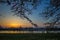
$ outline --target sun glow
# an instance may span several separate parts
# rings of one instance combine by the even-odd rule
[[[9,24],[10,28],[16,28],[20,27],[20,24],[16,23],[11,23]]]
[[[3,19],[0,21],[0,25],[5,28],[15,28],[26,27],[32,27],[32,26],[27,20],[23,20],[15,17],[16,18],[12,17],[11,18],[7,18]]]

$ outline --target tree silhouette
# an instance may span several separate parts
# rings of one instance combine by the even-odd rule
[[[37,7],[41,2],[41,0],[0,0],[0,3],[7,3],[8,5],[12,5],[11,8],[12,12],[15,12],[14,16],[15,15],[16,15],[22,18],[23,18],[27,19],[30,23],[36,27],[39,26],[37,24],[33,23],[31,19],[29,19],[29,18],[26,14],[30,15],[31,14],[32,14],[33,9],[36,9]],[[47,19],[48,22],[46,23],[49,23],[51,27],[55,25],[56,25],[57,21],[59,24],[60,20],[60,0],[50,0],[50,4],[49,2],[50,5],[46,7],[44,11],[43,10],[42,14],[45,19]]]
[[[28,20],[33,26],[38,27],[38,25],[32,22],[32,20],[28,18],[29,17],[25,14],[31,15],[29,14],[32,14],[33,9],[37,9],[35,8],[40,4],[41,0],[0,0],[0,3],[7,3],[8,5],[12,5],[11,9],[13,13],[14,12],[16,13],[13,15],[16,15],[22,18],[24,18]]]
[[[47,7],[46,8],[44,12],[42,13],[44,16],[48,21],[47,23],[50,24],[50,28],[52,25],[52,28],[55,24],[56,26],[57,21],[59,24],[60,18],[60,0],[50,0],[50,5]]]

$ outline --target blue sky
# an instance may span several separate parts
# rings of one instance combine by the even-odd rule
[[[11,8],[12,7],[6,4],[0,4],[0,14],[3,16],[0,16],[0,24],[3,25],[4,25],[4,22],[11,20],[16,20],[13,22],[17,21],[15,22],[20,22],[20,25],[22,20],[23,23],[22,24],[24,24],[26,26],[28,24],[32,26],[25,18],[24,20],[19,17],[15,16],[13,16],[14,12],[10,12],[13,10],[10,10]],[[46,22],[41,16],[41,15],[38,14],[41,13],[44,9],[44,8],[48,6],[49,5],[45,3],[49,3],[49,0],[44,0],[38,7],[37,5],[37,9],[34,9],[32,13],[34,14],[30,15],[27,15],[33,22],[34,23],[38,24],[38,26],[44,26],[43,23]],[[23,25],[21,25],[21,26],[22,26]]]

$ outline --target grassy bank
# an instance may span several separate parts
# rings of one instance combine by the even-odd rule
[[[43,33],[38,33],[32,34],[34,33],[30,33],[20,34],[22,33],[18,34],[6,34],[2,33],[4,34],[0,34],[0,40],[59,40],[60,38],[60,33],[54,33],[56,34],[52,33],[47,34]]]

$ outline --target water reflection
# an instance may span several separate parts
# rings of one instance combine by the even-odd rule
[[[47,33],[47,31],[4,31],[0,31],[0,33]],[[48,31],[50,33],[60,33],[60,31]]]
[[[0,33],[31,33],[28,31],[0,31]]]

